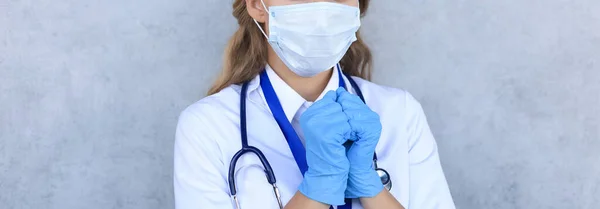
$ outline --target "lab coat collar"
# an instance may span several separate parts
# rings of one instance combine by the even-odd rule
[[[291,122],[302,105],[307,102],[307,101],[279,77],[268,64],[265,69],[272,85],[282,106],[288,120]],[[255,103],[262,103],[268,110],[268,105],[261,88],[260,87],[260,77],[258,74],[249,84],[247,96]],[[334,71],[331,76],[329,81],[324,90],[320,95],[317,100],[320,100],[327,92],[332,90],[335,91],[339,85],[338,67],[334,67]]]

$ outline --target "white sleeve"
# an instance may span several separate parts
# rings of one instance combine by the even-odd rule
[[[226,171],[228,169],[221,159],[221,153],[218,145],[214,137],[209,136],[210,128],[209,123],[191,112],[189,109],[181,113],[176,131],[176,137],[174,149],[174,187],[175,209],[231,209],[233,206],[229,194]]]
[[[406,106],[408,114],[409,152],[409,188],[410,186],[409,195],[410,200],[407,209],[454,209],[455,207],[440,162],[436,142],[431,132],[423,110],[419,102],[410,94],[406,92]]]

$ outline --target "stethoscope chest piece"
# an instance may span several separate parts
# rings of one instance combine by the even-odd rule
[[[392,187],[392,182],[389,174],[386,170],[379,168],[377,168],[376,171],[378,175],[379,176],[382,183],[387,190],[390,191]]]

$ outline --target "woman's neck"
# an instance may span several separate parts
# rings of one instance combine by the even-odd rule
[[[327,70],[309,78],[302,77],[296,74],[288,68],[274,52],[272,49],[269,49],[268,62],[271,67],[278,76],[287,84],[306,100],[309,101],[315,101],[320,95],[323,91],[327,85],[331,77],[332,69]]]

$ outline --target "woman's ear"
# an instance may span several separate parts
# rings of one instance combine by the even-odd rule
[[[246,2],[246,7],[249,15],[254,19],[260,23],[264,23],[266,22],[268,17],[268,13],[265,9],[261,0],[245,0]]]

